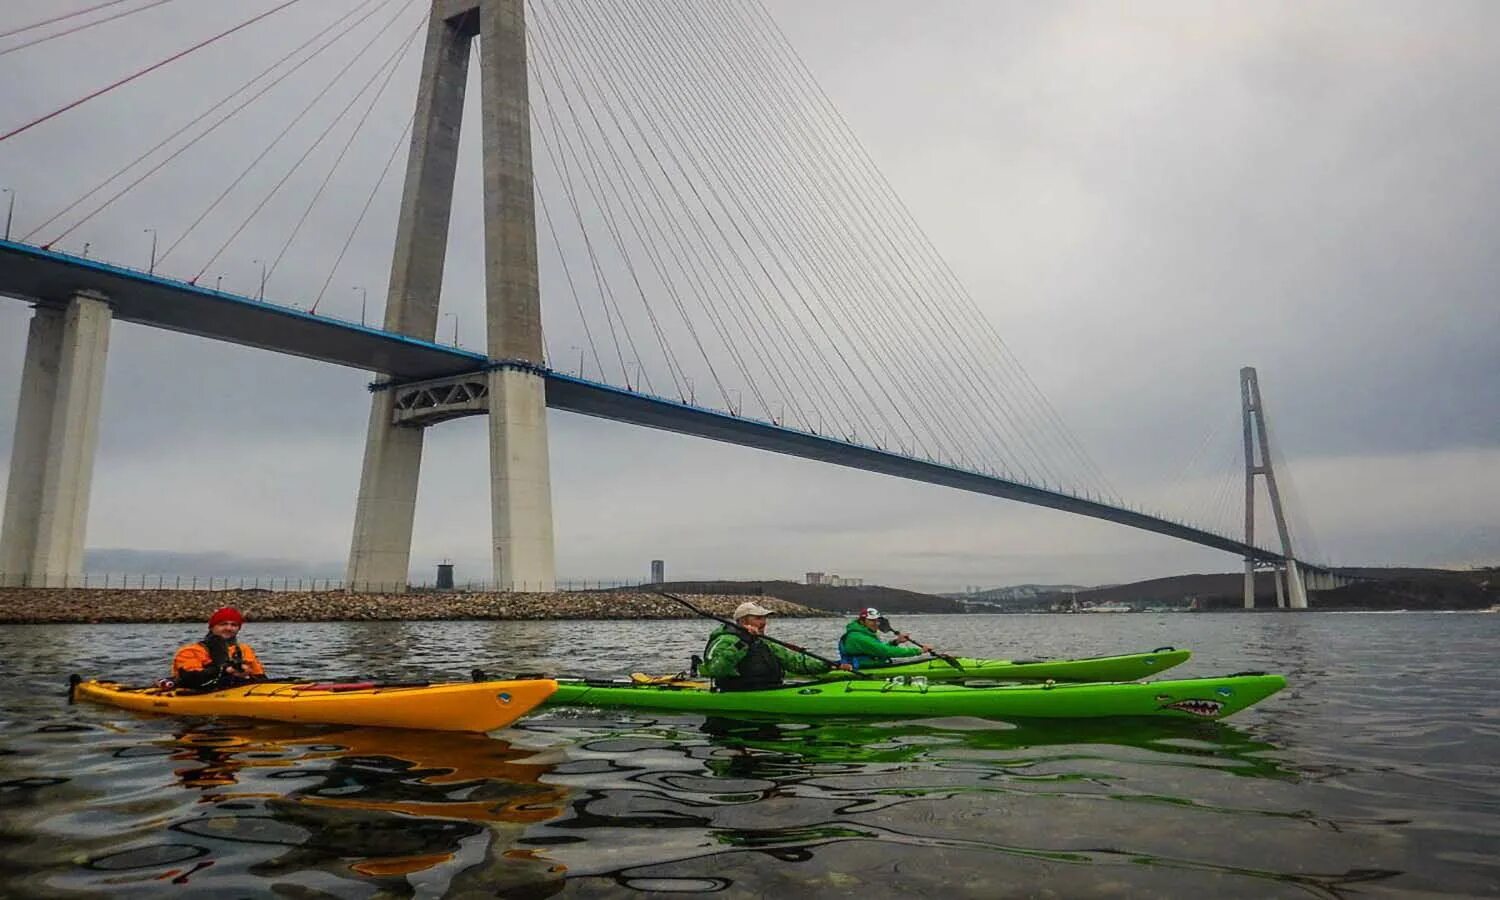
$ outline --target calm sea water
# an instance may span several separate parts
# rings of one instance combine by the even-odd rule
[[[174,647],[199,635],[183,626],[28,626],[0,628],[0,892],[7,896],[274,896],[297,897],[717,895],[855,897],[1500,895],[1500,676],[1495,673],[1500,614],[1342,614],[1272,614],[899,617],[903,629],[955,653],[1017,657],[1090,655],[1175,645],[1196,651],[1182,676],[1265,669],[1288,675],[1289,689],[1224,723],[1019,724],[970,719],[754,723],[632,713],[549,711],[488,737],[145,716],[63,700],[67,673],[106,674],[134,682],[162,676]],[[250,624],[245,635],[276,675],[465,679],[469,671],[603,674],[680,670],[710,628],[697,622]],[[842,622],[784,619],[772,633],[830,649]]]

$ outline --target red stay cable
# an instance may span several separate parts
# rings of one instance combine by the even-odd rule
[[[287,0],[272,9],[251,18],[222,32],[114,82],[0,136],[0,142],[7,140],[84,103],[132,81],[223,38],[300,1],[301,0]]]

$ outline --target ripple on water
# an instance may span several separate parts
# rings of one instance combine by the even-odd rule
[[[1290,674],[1289,689],[1227,723],[1007,723],[976,719],[786,722],[556,710],[493,736],[439,735],[248,722],[146,718],[60,702],[65,673],[98,665],[100,645],[119,650],[113,674],[136,682],[159,676],[172,646],[197,636],[175,626],[0,628],[0,655],[14,676],[0,681],[0,880],[22,895],[103,894],[158,896],[164,886],[225,895],[440,896],[445,894],[619,896],[620,892],[981,897],[1036,893],[1248,896],[1434,892],[1500,894],[1493,848],[1500,837],[1500,717],[1489,656],[1500,632],[1500,616],[1207,616],[1097,617],[1032,616],[908,617],[901,625],[960,654],[1013,656],[1102,654],[1173,644],[1195,649],[1183,677],[1258,668]],[[471,667],[502,671],[677,671],[702,645],[706,626],[673,623],[371,623],[253,626],[247,636],[276,670],[314,677],[366,674],[419,679],[464,678]],[[831,646],[841,621],[777,621],[779,632],[816,646]]]

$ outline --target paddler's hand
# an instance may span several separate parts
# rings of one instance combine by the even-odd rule
[[[919,645],[923,653],[930,655],[935,655],[935,651],[931,646],[925,645]]]
[[[835,668],[840,671],[850,672],[854,671],[852,665],[848,663],[840,663]]]
[[[898,645],[905,643],[911,642],[911,639],[909,635],[905,633],[900,633],[892,642],[893,644]]]

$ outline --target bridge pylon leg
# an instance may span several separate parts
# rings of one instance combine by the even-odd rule
[[[0,578],[8,586],[64,587],[81,581],[94,457],[97,445],[111,311],[103,296],[90,292],[78,292],[63,309],[37,307],[29,330],[4,516],[0,531]]]
[[[1281,565],[1276,565],[1272,570],[1273,581],[1275,589],[1276,599],[1276,605],[1278,609],[1286,609],[1286,592],[1284,587],[1283,578],[1284,570]]]
[[[544,364],[535,220],[524,0],[483,0],[479,3],[480,69],[483,144],[487,346],[489,357],[504,362],[490,372],[489,402],[493,569],[495,581],[503,588],[546,591],[554,589],[554,541],[544,380],[536,371]]]
[[[489,401],[493,558],[494,577],[499,588],[550,591],[555,587],[554,549],[544,383],[541,377],[533,372],[499,368],[490,373]]]
[[[1248,557],[1245,561],[1245,569],[1243,603],[1244,609],[1254,609],[1256,596],[1255,573],[1255,561]]]
[[[1294,559],[1287,559],[1286,573],[1290,597],[1290,609],[1308,609],[1308,601],[1306,589],[1299,567]]]
[[[374,391],[346,579],[349,590],[404,592],[407,583],[424,433],[422,427],[405,427],[392,424],[395,391]]]

